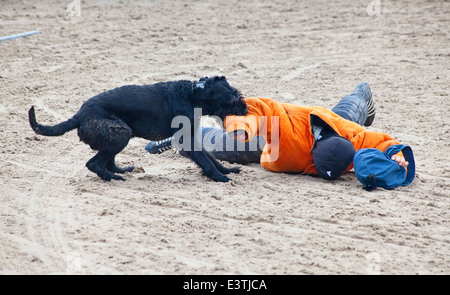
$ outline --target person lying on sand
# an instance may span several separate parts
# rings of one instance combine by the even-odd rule
[[[202,127],[202,136],[204,148],[212,152],[217,159],[244,164],[259,162],[265,169],[276,172],[290,172],[314,175],[330,180],[336,179],[353,168],[353,158],[355,151],[365,148],[375,148],[384,151],[390,146],[400,143],[386,133],[366,130],[363,126],[369,127],[373,123],[375,116],[375,109],[370,88],[367,82],[360,82],[355,88],[353,93],[341,99],[337,105],[331,110],[316,106],[301,106],[280,102],[270,98],[251,97],[244,99],[248,107],[248,114],[244,116],[228,116],[224,122],[224,129]],[[169,149],[172,143],[172,137],[158,142],[150,141],[146,147],[147,151],[153,154]],[[400,152],[392,157],[400,166],[407,167],[408,163]]]

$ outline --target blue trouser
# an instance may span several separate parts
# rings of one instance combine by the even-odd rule
[[[339,115],[345,119],[355,122],[362,126],[365,122],[367,118],[368,114],[367,99],[371,98],[371,94],[370,89],[368,83],[364,82],[360,82],[356,87],[353,93],[341,99],[338,103],[332,110],[335,113]]]
[[[250,163],[259,163],[261,154],[266,142],[266,140],[261,136],[256,136],[248,142],[244,143],[236,140],[227,134],[225,130],[211,127],[202,127],[202,133],[203,147],[208,151],[213,153],[216,159],[223,160],[233,163],[247,164]]]

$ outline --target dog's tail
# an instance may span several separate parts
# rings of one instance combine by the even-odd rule
[[[79,127],[79,122],[77,119],[73,118],[53,126],[45,126],[40,124],[36,121],[35,110],[33,105],[28,112],[29,117],[29,121],[32,129],[38,134],[48,136],[58,136],[62,135],[67,132],[76,128]]]

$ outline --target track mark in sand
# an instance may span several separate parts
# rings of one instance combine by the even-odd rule
[[[342,219],[337,223],[325,221],[316,218],[312,218],[306,219],[301,217],[295,216],[289,216],[292,218],[301,220],[305,222],[309,220],[310,221],[317,221],[320,223],[326,223],[328,229],[331,229],[331,231],[327,231],[314,228],[299,228],[299,229],[334,236],[352,240],[369,242],[372,243],[376,241],[372,238],[367,238],[363,237],[365,231],[358,232],[353,229],[354,233],[351,234],[341,233],[338,231],[347,231],[352,230],[352,223],[348,222],[343,223]],[[422,237],[418,237],[417,235],[405,232],[390,232],[388,227],[387,229],[388,232],[405,237],[401,239],[401,241],[410,240],[420,240],[424,243],[431,242],[429,241],[440,243],[444,245],[450,245],[450,241],[435,238],[426,236]],[[400,247],[411,247],[409,246],[384,239],[383,241],[379,241],[380,244],[385,244],[392,245]],[[341,228],[344,224],[345,228]]]
[[[321,229],[311,228],[303,228],[301,227],[297,230],[301,230],[314,233],[314,232],[322,234],[329,236],[330,235],[341,238],[349,239],[359,241],[363,241],[372,243],[374,240],[370,238],[365,238],[360,236],[356,233],[351,235],[348,235],[336,232],[320,230]],[[331,225],[340,225],[342,224],[326,222],[322,220],[318,219],[310,218],[310,220],[312,220],[317,221],[321,223],[325,223],[328,227]],[[295,216],[290,216],[290,218],[297,219],[307,222],[307,219],[301,217]]]
[[[67,273],[71,262],[69,258],[74,253],[71,249],[73,245],[69,246],[64,238],[62,227],[61,225],[63,220],[66,224],[73,224],[74,217],[66,209],[63,219],[57,207],[45,204],[51,202],[51,198],[58,198],[63,197],[66,193],[65,189],[69,186],[67,182],[80,172],[79,171],[85,167],[80,167],[72,170],[66,175],[56,174],[55,172],[43,171],[39,171],[38,175],[42,175],[42,179],[36,181],[31,190],[30,195],[27,199],[27,212],[29,217],[26,221],[26,228],[30,238],[31,242],[36,247],[30,247],[41,263],[41,273],[50,272]],[[65,159],[59,155],[63,152],[53,156],[58,159]],[[74,145],[71,151],[78,148]],[[67,168],[70,163],[66,163]]]
[[[282,81],[289,81],[295,78],[304,72],[308,70],[313,69],[318,67],[323,63],[322,62],[318,63],[314,63],[316,64],[300,67],[294,70],[290,73],[286,75],[281,78]]]
[[[40,168],[35,166],[30,166],[29,164],[25,164],[25,163],[13,160],[6,160],[6,162],[24,169],[27,170],[36,172],[41,173],[45,173],[51,175],[49,176],[58,177],[60,176],[60,174],[44,168]]]
[[[33,253],[39,260],[44,265],[48,264],[50,259],[47,254],[46,247],[41,244],[38,240],[37,234],[40,230],[42,215],[40,211],[35,208],[36,200],[44,189],[44,185],[42,181],[38,181],[33,185],[32,189],[30,199],[29,197],[28,207],[26,211],[29,218],[26,219],[26,230],[30,238],[30,243],[34,247],[30,247]],[[45,183],[49,180],[48,176],[43,179]]]
[[[59,65],[51,66],[41,67],[40,70],[46,73],[51,73],[58,70],[65,68],[66,66],[65,64],[61,64]]]
[[[150,199],[148,196],[144,197],[135,197],[131,198],[118,195],[114,196],[109,196],[95,193],[95,192],[84,191],[82,193],[85,197],[102,199],[113,205],[119,203],[128,203],[140,208],[144,207],[153,208],[169,209],[170,214],[175,214],[179,216],[189,216],[219,221],[226,221],[235,223],[243,222],[266,223],[276,226],[277,222],[266,216],[261,216],[261,212],[255,209],[249,210],[251,209],[246,208],[237,212],[235,207],[231,206],[227,206],[221,202],[216,200],[211,200],[210,202],[206,203],[200,200],[189,199],[181,196],[164,197],[158,194],[153,194]],[[127,188],[131,191],[135,191],[142,193],[141,189],[131,188]],[[209,214],[204,212],[216,212],[213,214]],[[218,212],[216,208],[220,208],[220,215]],[[230,214],[232,212],[235,214]]]

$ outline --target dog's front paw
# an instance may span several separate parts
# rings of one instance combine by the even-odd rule
[[[134,166],[120,167],[116,166],[112,168],[111,172],[116,173],[125,174],[123,173],[131,172],[133,171],[135,167]]]
[[[223,167],[221,167],[218,169],[221,173],[226,175],[227,174],[233,173],[237,174],[240,173],[241,169],[242,168],[237,167],[229,168]]]
[[[241,168],[239,167],[232,167],[234,168],[229,168],[229,172],[231,173],[238,174],[241,172]]]
[[[117,175],[115,175],[111,178],[114,180],[117,180],[124,181],[126,180],[122,177]]]
[[[231,179],[226,176],[222,174],[218,174],[218,173],[214,175],[210,178],[213,180],[217,182],[229,182],[230,180]]]
[[[110,174],[112,175],[109,175],[103,178],[104,180],[110,182],[108,181],[115,180],[119,180],[124,181],[126,180],[122,177],[114,174]]]

